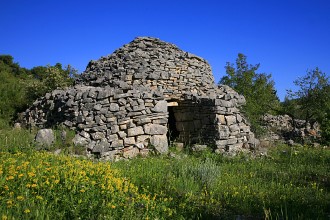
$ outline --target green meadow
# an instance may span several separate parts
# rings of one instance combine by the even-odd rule
[[[267,156],[253,158],[249,155],[240,155],[229,158],[207,151],[196,153],[185,151],[179,152],[173,147],[168,155],[153,155],[147,158],[138,158],[127,161],[109,162],[93,160],[71,155],[78,150],[69,144],[57,141],[53,148],[39,151],[34,150],[33,139],[34,133],[27,130],[7,130],[0,131],[0,218],[5,219],[330,219],[330,152],[328,148],[276,146],[270,148]],[[58,156],[50,152],[62,147],[62,152]]]

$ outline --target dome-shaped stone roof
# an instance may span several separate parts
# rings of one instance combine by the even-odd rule
[[[190,94],[200,96],[208,96],[215,88],[214,78],[210,66],[205,59],[184,51],[172,44],[160,40],[156,38],[146,37],[139,37],[120,48],[110,55],[103,57],[96,61],[91,61],[77,83],[86,85],[97,86],[109,86],[113,88],[132,89],[132,88],[147,87],[153,90],[157,90],[164,94],[165,99],[182,99],[182,94]]]

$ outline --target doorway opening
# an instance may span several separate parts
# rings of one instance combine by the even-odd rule
[[[168,135],[167,133],[168,138],[171,143],[175,141],[179,136],[180,132],[177,130],[176,123],[177,123],[174,112],[174,108],[177,106],[168,106],[169,117],[168,118]]]

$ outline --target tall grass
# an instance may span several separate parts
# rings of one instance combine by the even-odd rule
[[[277,146],[272,149],[267,157],[253,159],[249,156],[245,155],[229,158],[209,152],[190,154],[175,152],[176,157],[164,155],[141,158],[113,163],[105,162],[94,162],[65,155],[75,153],[71,150],[61,151],[66,153],[58,156],[48,153],[35,151],[33,141],[35,133],[24,130],[0,130],[0,158],[1,162],[0,179],[0,217],[18,219],[79,219],[148,219],[231,219],[235,218],[266,219],[329,219],[330,213],[330,150],[321,148]],[[68,142],[57,141],[55,148],[73,148]]]
[[[242,155],[234,158],[228,158],[218,155],[207,153],[181,158],[141,158],[126,162],[120,162],[113,165],[118,169],[135,184],[142,187],[152,193],[162,193],[167,196],[173,198],[170,208],[175,209],[177,214],[186,218],[223,219],[231,219],[236,216],[250,217],[254,219],[328,219],[330,212],[330,195],[329,191],[330,183],[330,151],[326,149],[317,149],[305,147],[297,148],[291,148],[284,146],[273,149],[268,158],[251,159],[250,157]]]

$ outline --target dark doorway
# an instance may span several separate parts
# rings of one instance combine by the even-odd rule
[[[168,138],[170,141],[171,142],[175,141],[179,136],[179,132],[176,127],[176,121],[174,111],[175,106],[168,106],[169,117],[168,120],[168,135],[167,133]]]

